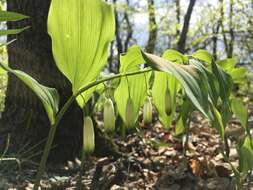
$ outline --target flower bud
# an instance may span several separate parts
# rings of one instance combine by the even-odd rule
[[[115,131],[115,115],[113,103],[111,99],[108,99],[105,101],[103,114],[104,122],[104,127],[106,132],[111,133]]]
[[[171,115],[172,110],[171,101],[171,94],[168,88],[167,87],[165,94],[165,112],[168,116]]]
[[[131,98],[128,98],[126,107],[126,111],[125,115],[126,114],[125,116],[126,120],[125,122],[126,128],[130,129],[134,127],[135,121],[134,111],[134,107],[133,102]]]
[[[146,97],[144,103],[143,110],[143,114],[144,124],[147,125],[151,123],[152,121],[152,103],[150,97]]]
[[[83,131],[83,150],[86,155],[88,155],[92,154],[95,148],[95,139],[94,128],[92,120],[90,117],[86,117],[84,118]]]

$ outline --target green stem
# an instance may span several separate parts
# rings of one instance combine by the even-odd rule
[[[38,189],[40,185],[40,181],[45,170],[46,164],[49,154],[54,138],[57,127],[62,118],[67,110],[73,102],[74,102],[75,98],[74,96],[71,96],[67,102],[65,104],[56,117],[55,124],[51,126],[48,137],[43,153],[39,167],[38,172],[36,176],[35,184],[33,189],[35,190],[39,190]]]
[[[55,123],[51,126],[48,137],[43,153],[38,171],[33,189],[35,190],[39,190],[38,189],[40,185],[40,181],[45,171],[46,164],[51,148],[54,138],[57,127],[59,124],[66,111],[67,111],[73,102],[75,101],[76,97],[80,95],[87,90],[95,86],[110,80],[123,77],[125,76],[129,76],[136,75],[152,71],[152,69],[147,69],[145,70],[144,70],[133,72],[123,74],[119,74],[95,81],[94,81],[82,88],[71,96],[68,100],[64,105],[57,115],[55,121]]]

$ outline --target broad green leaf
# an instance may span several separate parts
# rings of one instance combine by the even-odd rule
[[[17,21],[22,20],[30,17],[27,16],[22,14],[21,14],[13,12],[8,11],[4,11],[0,10],[0,22],[7,21]]]
[[[144,100],[147,95],[147,85],[146,81],[149,80],[150,75],[148,74],[139,74],[139,75],[124,77],[121,78],[120,83],[118,87],[115,92],[114,96],[117,106],[119,114],[123,120],[124,123],[126,123],[126,113],[127,101],[129,97],[129,95],[133,102],[133,114],[135,118],[134,119],[135,123],[138,118],[139,114],[139,111],[144,102]],[[140,52],[140,48],[138,46],[134,46],[130,48],[129,49],[126,55],[121,55],[120,60],[121,68],[120,66],[120,71],[121,73],[132,72],[140,70],[140,65],[144,63],[145,62],[142,57]]]
[[[47,87],[37,82],[37,81],[27,74],[23,72],[18,70],[14,70],[8,67],[7,65],[3,64],[0,63],[0,66],[5,70],[13,74],[18,78],[24,83],[35,93],[42,103],[46,111],[51,124],[54,124],[55,122],[55,117],[58,111],[59,105],[59,95],[56,89]]]
[[[156,71],[155,74],[154,81],[152,89],[152,93],[154,104],[157,110],[159,119],[163,125],[168,129],[171,125],[172,121],[174,118],[176,110],[176,97],[177,93],[180,88],[180,84],[174,76],[167,74],[169,73],[160,72]],[[174,50],[168,50],[163,54],[163,58],[167,60],[173,61],[177,63],[183,63],[184,61],[184,55]],[[167,89],[169,90],[171,97],[170,95],[171,110],[171,114],[167,115],[165,107],[165,94]]]
[[[235,68],[229,71],[228,70],[228,74],[232,77],[234,83],[242,83],[242,84],[246,82],[247,77],[248,69],[244,67],[239,67],[241,68]]]
[[[188,57],[177,51],[172,49],[169,49],[165,51],[163,55],[163,59],[164,57],[165,59],[170,61],[173,62],[181,64],[188,62]]]
[[[228,71],[234,69],[237,63],[237,60],[234,58],[227,58],[229,59],[221,60],[217,61],[217,63],[220,67],[226,71]]]
[[[208,97],[206,93],[206,91],[202,91],[200,84],[201,83],[201,79],[199,73],[199,71],[197,67],[193,65],[182,65],[173,63],[157,56],[150,54],[142,52],[142,54],[145,60],[150,66],[159,71],[162,71],[174,76],[180,83],[186,94],[196,108],[204,115],[209,118],[210,118],[208,107]]]
[[[248,71],[247,68],[243,67],[236,68],[236,66],[237,60],[234,58],[230,58],[228,59],[217,61],[217,64],[232,77],[234,83],[241,83],[245,82],[247,75]]]
[[[167,74],[168,73],[160,72],[156,71],[153,85],[152,90],[152,95],[154,104],[158,113],[159,120],[160,120],[163,125],[167,128],[169,128],[175,115],[176,107],[176,95],[178,91],[179,87],[179,85],[175,77],[172,76]],[[169,100],[171,103],[171,114],[168,116],[166,112],[165,105],[165,93],[167,88],[168,88],[171,94],[171,99]]]
[[[207,63],[209,65],[211,65],[212,60],[212,56],[207,52],[209,51],[203,50],[200,50],[196,51],[196,52],[192,54],[192,58],[193,57]]]
[[[113,7],[101,0],[52,0],[49,12],[48,21],[48,31],[52,39],[52,46],[54,58],[59,69],[69,80],[72,84],[73,94],[77,93],[80,89],[92,81],[95,81],[104,67],[107,61],[108,46],[114,36],[115,26]],[[86,100],[91,95],[87,93],[83,95]]]
[[[253,152],[252,143],[252,139],[250,139],[247,135],[240,143],[237,147],[238,155],[239,153],[239,170],[245,174],[250,170],[253,169]]]
[[[246,130],[247,130],[248,122],[248,111],[246,107],[241,100],[234,98],[231,99],[231,104],[232,110],[235,115],[240,121],[242,125],[245,129]]]
[[[0,36],[9,35],[17,34],[24,31],[25,30],[31,27],[22,27],[24,28],[16,29],[2,30],[0,30]]]

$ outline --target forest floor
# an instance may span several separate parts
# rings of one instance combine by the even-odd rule
[[[113,190],[136,189],[179,190],[231,190],[235,189],[235,180],[230,165],[224,161],[221,151],[221,142],[216,130],[210,127],[207,120],[203,118],[197,113],[195,113],[190,124],[190,133],[188,147],[188,151],[184,155],[181,137],[177,139],[174,135],[174,129],[165,130],[158,121],[148,127],[140,123],[140,132],[128,135],[123,140],[121,136],[113,139],[118,146],[120,151],[127,155],[117,159],[110,157],[105,157],[101,158],[93,157],[88,158],[85,164],[85,174],[82,179],[86,189]],[[76,184],[80,167],[80,160],[76,159],[75,161],[70,161],[64,165],[49,165],[47,174],[44,177],[42,183],[42,189],[75,189]],[[9,168],[0,168],[0,189],[23,189],[27,190],[32,189],[32,183],[38,165],[31,163],[27,166],[21,166],[20,170],[16,170],[11,172]],[[240,137],[244,132],[238,121],[234,119],[229,124],[225,133],[229,136],[230,156],[230,161],[236,168],[238,165],[238,156],[236,150],[236,145]],[[245,183],[245,189],[253,189],[253,179],[252,182]],[[252,125],[253,111],[253,104],[250,107],[250,125]]]

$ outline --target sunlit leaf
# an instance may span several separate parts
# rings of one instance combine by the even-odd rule
[[[112,6],[101,0],[52,0],[48,18],[48,31],[52,39],[52,44],[53,54],[57,65],[61,72],[69,79],[72,84],[73,93],[76,94],[78,90],[92,81],[96,80],[107,61],[108,46],[114,36],[115,25],[114,16],[114,12]],[[87,100],[91,93],[87,93],[82,95]]]
[[[176,97],[177,93],[180,88],[180,84],[174,76],[167,74],[169,73],[160,72],[156,71],[155,73],[154,82],[152,89],[152,94],[154,103],[157,111],[158,111],[158,115],[159,119],[163,125],[167,128],[171,125],[172,121],[174,118],[176,110]],[[183,55],[178,52],[174,50],[168,50],[163,54],[163,58],[167,60],[173,61],[177,63],[183,63],[184,61],[184,55]],[[170,102],[171,110],[171,114],[168,115],[166,112],[165,105],[166,105],[165,101],[165,94],[167,89],[169,90],[170,94],[170,100],[166,100]]]
[[[252,139],[250,139],[247,135],[241,142],[238,146],[237,149],[239,156],[239,168],[241,172],[246,173],[249,171],[247,170],[253,169],[253,152],[252,143]]]
[[[228,107],[229,107],[229,98],[232,90],[233,84],[233,82],[231,76],[224,71],[221,67],[212,61],[212,71],[213,73],[216,77],[218,81],[219,85],[219,96],[220,96],[222,100],[223,106]]]
[[[134,121],[136,122],[137,119],[139,115],[139,111],[144,102],[144,100],[147,95],[147,89],[146,80],[149,80],[149,74],[142,74],[138,75],[126,77],[121,78],[120,83],[118,87],[115,92],[115,95],[114,95],[118,110],[119,113],[125,124],[127,119],[126,116],[126,112],[127,102],[129,97],[129,95],[133,102],[133,109]],[[140,52],[140,48],[137,46],[132,46],[126,54],[121,56],[120,60],[121,66],[120,71],[121,73],[132,72],[140,70],[140,65],[144,63],[146,61],[144,61]]]
[[[235,115],[240,121],[243,127],[247,130],[248,122],[248,112],[247,108],[243,103],[241,100],[234,98],[231,99],[231,104],[232,110]]]
[[[212,60],[212,56],[207,52],[209,51],[203,50],[200,50],[196,51],[196,52],[192,54],[192,58],[193,57],[207,63],[209,65],[211,65]]]
[[[3,64],[0,63],[0,66],[5,70],[13,74],[18,78],[24,83],[35,93],[42,103],[46,111],[48,116],[51,123],[52,124],[54,124],[55,120],[55,117],[58,111],[59,105],[59,95],[56,89],[47,87],[37,82],[37,81],[27,74],[23,72],[18,70],[14,70],[8,67],[7,65]]]
[[[216,128],[220,135],[223,140],[224,140],[224,131],[225,129],[223,123],[222,117],[219,111],[213,106],[212,107],[212,111],[214,115],[214,118],[212,122],[212,126]]]
[[[217,64],[232,77],[234,83],[242,83],[246,81],[248,71],[247,68],[243,67],[236,67],[237,60],[234,58],[228,58],[228,59],[217,61]]]
[[[4,11],[0,10],[0,22],[7,21],[15,21],[22,20],[30,17],[27,16],[22,14],[21,14],[13,12],[8,11]]]
[[[13,34],[17,34],[21,32],[22,32],[27,29],[31,27],[22,27],[24,28],[16,29],[12,29],[4,30],[0,30],[0,36],[9,35]]]
[[[208,97],[205,91],[203,92],[201,88],[199,83],[201,80],[199,73],[198,74],[199,71],[197,67],[192,65],[182,65],[173,63],[157,56],[150,54],[144,53],[142,52],[144,58],[147,63],[152,67],[157,70],[165,72],[174,76],[180,83],[186,94],[193,104],[198,110],[202,112],[202,114],[209,118],[208,109]]]
[[[240,83],[244,84],[242,83],[246,82],[247,77],[248,69],[244,67],[239,67],[241,68],[235,68],[231,70],[228,72],[231,77],[232,77],[234,83]]]
[[[188,62],[188,57],[177,51],[172,49],[169,49],[165,51],[163,55],[163,59],[164,58],[167,60],[177,63],[181,64],[184,63]]]
[[[28,17],[28,16],[13,12],[5,11],[0,10],[0,22],[9,21],[17,21],[22,20],[30,17]],[[15,34],[17,34],[29,28],[30,27],[22,27],[24,28],[14,29],[0,30],[0,36]]]
[[[220,67],[226,71],[228,71],[235,68],[236,64],[237,64],[237,60],[234,58],[227,58],[229,59],[221,60],[217,61],[217,63]]]

